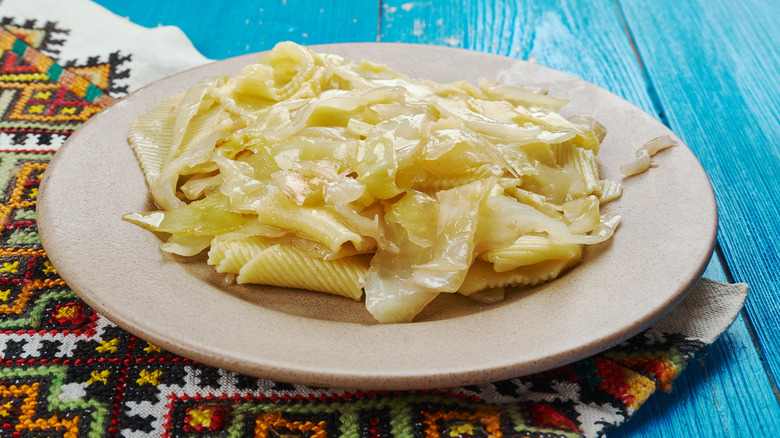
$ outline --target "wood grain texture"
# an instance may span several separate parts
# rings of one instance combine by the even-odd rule
[[[531,61],[576,76],[607,89],[624,98],[657,117],[658,113],[646,89],[647,85],[629,40],[626,36],[614,6],[610,0],[601,0],[589,2],[531,1],[423,1],[383,0],[381,41],[446,45],[482,51]]]
[[[751,288],[745,310],[774,382],[780,378],[780,301],[780,224],[777,220],[780,194],[777,171],[780,166],[780,122],[780,88],[777,81],[780,68],[780,32],[775,24],[780,17],[780,8],[763,1],[728,2],[722,1],[685,1],[668,10],[652,8],[658,12],[649,18],[644,11],[655,3],[647,1],[624,2],[623,9],[641,55],[672,127],[693,149],[710,175],[719,201],[720,223],[720,242],[726,262],[735,280],[747,282]],[[738,393],[752,395],[757,389],[749,380]]]
[[[116,14],[128,18],[135,23],[149,27],[161,25],[173,25],[182,29],[201,53],[210,59],[220,59],[270,49],[279,41],[289,40],[301,44],[377,41],[379,1],[347,0],[335,2],[319,2],[303,0],[292,0],[217,2],[209,0],[196,0],[186,1],[176,0],[156,1],[96,0]]]

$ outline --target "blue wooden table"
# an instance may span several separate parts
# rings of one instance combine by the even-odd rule
[[[746,282],[752,288],[743,311],[732,327],[676,380],[672,394],[655,394],[631,421],[611,434],[616,437],[705,436],[780,436],[780,397],[776,383],[780,377],[780,200],[780,78],[780,8],[773,0],[592,0],[586,1],[472,0],[345,0],[325,2],[286,0],[223,2],[198,0],[133,1],[96,0],[114,12],[144,26],[173,25],[180,27],[204,55],[215,60],[271,48],[279,41],[290,40],[303,44],[380,41],[444,45],[466,48],[528,60],[575,75],[618,94],[664,122],[690,146],[710,176],[719,202],[720,224],[716,254],[705,275],[715,280]]]

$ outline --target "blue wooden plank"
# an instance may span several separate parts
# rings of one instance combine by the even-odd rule
[[[780,282],[780,225],[778,221],[780,186],[776,173],[780,165],[780,89],[776,73],[780,70],[780,32],[775,24],[780,17],[780,9],[770,3],[756,0],[736,3],[720,0],[682,2],[671,8],[658,8],[655,2],[645,1],[624,2],[622,6],[639,51],[656,88],[670,124],[693,149],[710,175],[719,201],[720,221],[720,242],[726,262],[734,278],[747,283],[752,287],[746,305],[746,314],[774,380],[780,378]],[[747,380],[744,387],[735,386],[734,390],[748,399],[761,389]],[[780,433],[780,428],[775,421],[773,433]],[[656,12],[651,16],[647,16],[648,7]]]
[[[287,40],[302,44],[377,41],[379,7],[379,1],[349,0],[334,2],[316,2],[303,0],[245,1],[224,3],[207,0],[167,0],[163,1],[145,0],[95,0],[113,12],[143,26],[174,25],[181,28],[204,56],[214,59],[222,59],[233,56],[271,49],[277,42]]]
[[[647,85],[631,45],[624,34],[622,25],[611,1],[603,0],[565,6],[556,1],[483,1],[429,1],[383,0],[381,41],[445,45],[482,51],[532,61],[578,77],[605,88],[632,102],[649,113],[657,115],[657,111],[647,91]]]
[[[619,12],[611,1],[571,3],[564,5],[554,1],[438,2],[383,1],[381,40],[448,45],[484,51],[533,61],[575,75],[612,91],[662,119],[662,107],[657,105],[646,75],[636,57]],[[659,394],[651,398],[628,425],[614,431],[610,436],[652,437],[663,436],[732,436],[748,424],[756,430],[771,431],[777,429],[778,407],[768,380],[743,319],[739,318],[725,334],[675,382],[673,394]],[[709,278],[725,281],[725,275],[716,261],[707,271]],[[752,390],[747,397],[733,397],[743,393],[747,381]]]

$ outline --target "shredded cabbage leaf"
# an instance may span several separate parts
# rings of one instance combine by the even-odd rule
[[[260,264],[307,260],[327,260],[329,269],[338,270],[340,259],[360,283],[349,287],[364,291],[367,310],[381,323],[409,322],[440,293],[462,293],[483,304],[503,300],[506,287],[531,285],[554,278],[581,260],[582,247],[610,240],[621,219],[603,211],[602,204],[620,196],[620,184],[600,179],[597,156],[606,129],[590,117],[565,117],[558,112],[567,101],[520,87],[481,78],[476,85],[461,81],[449,84],[410,78],[388,67],[367,61],[351,62],[335,54],[319,53],[290,42],[283,42],[235,76],[203,80],[180,95],[169,97],[134,122],[128,137],[143,170],[158,211],[129,213],[124,219],[163,235],[162,250],[189,257],[211,248],[213,262],[222,273],[228,267],[243,278],[255,278],[251,271]],[[276,280],[280,286],[319,288],[316,278]],[[288,277],[298,275],[294,266],[279,267]],[[296,257],[270,257],[270,248]],[[333,284],[319,289],[333,293]]]

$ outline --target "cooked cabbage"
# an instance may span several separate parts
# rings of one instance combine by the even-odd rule
[[[621,218],[601,212],[602,203],[620,196],[620,185],[599,178],[597,155],[605,128],[588,117],[567,118],[557,112],[567,101],[484,79],[474,85],[464,82],[445,84],[410,78],[387,67],[368,62],[353,63],[333,54],[319,53],[285,41],[234,76],[202,81],[185,93],[168,98],[134,122],[129,137],[159,211],[130,213],[124,219],[166,236],[161,249],[188,257],[210,247],[208,263],[237,281],[260,281],[279,286],[307,288],[361,299],[364,290],[367,309],[380,323],[409,322],[440,293],[461,293],[484,303],[502,299],[506,287],[530,285],[553,279],[581,259],[582,247],[610,239]]]
[[[621,172],[626,176],[632,176],[647,171],[649,168],[658,166],[652,161],[651,157],[661,150],[678,145],[670,136],[666,135],[652,139],[637,150],[635,154],[636,158],[620,168]]]

